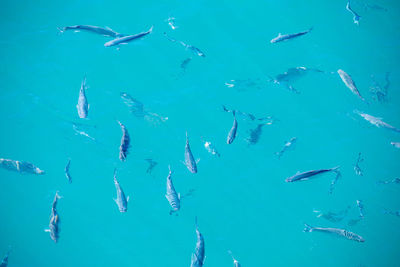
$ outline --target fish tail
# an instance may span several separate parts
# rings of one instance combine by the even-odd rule
[[[337,166],[332,168],[329,170],[337,173],[341,172],[339,170],[340,166]]]
[[[61,34],[64,33],[65,29],[66,28],[57,27],[57,28],[60,34],[61,32]]]
[[[148,33],[151,33],[153,31],[154,25],[152,25],[150,29],[149,28]]]
[[[303,232],[312,232],[313,231],[313,227],[307,224],[303,224],[305,225],[305,229],[304,227]]]

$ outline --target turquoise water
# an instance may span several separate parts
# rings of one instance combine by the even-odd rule
[[[382,213],[385,208],[393,211],[400,210],[399,184],[377,185],[377,181],[399,178],[400,151],[389,142],[400,142],[399,133],[373,126],[353,111],[358,110],[375,116],[396,127],[400,127],[399,30],[400,7],[396,1],[354,1],[352,8],[362,16],[359,27],[353,23],[351,14],[346,9],[346,1],[197,1],[151,1],[135,2],[117,1],[21,2],[3,1],[0,13],[3,37],[0,43],[0,59],[2,130],[0,134],[1,158],[30,161],[47,173],[39,176],[0,169],[0,258],[12,246],[8,266],[188,266],[196,243],[195,216],[205,240],[206,257],[204,266],[233,266],[229,249],[243,266],[398,266],[399,231],[400,217]],[[108,26],[119,32],[133,34],[155,28],[150,35],[116,49],[103,47],[110,38],[86,32],[59,32],[56,28],[77,24]],[[273,124],[264,126],[258,143],[250,146],[246,138],[258,124],[238,115],[238,134],[232,145],[226,145],[226,138],[233,121],[232,113],[223,112],[221,105],[260,117],[273,116]],[[323,70],[323,73],[310,72],[293,83],[300,95],[267,80],[292,68],[301,66]],[[324,174],[309,181],[285,184],[285,179],[299,171],[328,168],[339,166],[342,174],[331,195],[328,190],[335,173]],[[170,215],[165,193],[168,165],[172,166],[175,189],[183,195],[194,189],[193,194],[182,199],[178,216]],[[146,110],[169,118],[165,122],[135,117],[120,98],[120,92],[126,92],[143,103]],[[361,243],[321,233],[303,233],[304,222],[314,226],[344,228],[361,235],[366,241]],[[62,197],[57,205],[61,220],[59,241],[56,245],[43,230],[48,227],[52,201],[57,190]],[[85,75],[89,87],[86,94],[90,105],[88,119],[79,119],[76,108],[80,84]],[[385,72],[390,72],[387,102],[375,101],[370,91],[372,74],[380,84],[385,85]],[[125,163],[118,159],[121,131],[116,119],[125,124],[131,136],[131,148]],[[115,203],[114,168],[118,169],[118,179],[129,200],[127,213],[120,213]],[[194,157],[200,159],[197,174],[191,174],[183,164],[186,130]],[[362,101],[347,88],[336,72],[340,68],[351,75],[368,103]],[[335,223],[316,216],[315,210],[338,212],[351,206],[346,218]],[[313,30],[303,37],[271,45],[270,40],[278,35],[303,31],[313,26]],[[207,57],[200,57],[162,36],[165,31],[170,36],[200,49]],[[297,144],[279,159],[275,155],[291,137],[297,137]],[[359,218],[356,200],[363,200],[366,218],[351,226],[349,221]],[[218,158],[208,153],[202,140],[211,141],[222,155]],[[359,164],[365,175],[357,176],[353,169],[359,151],[365,160]],[[63,170],[69,159],[72,184],[68,183]],[[229,87],[224,84],[246,79],[255,82]],[[149,175],[147,171],[149,157],[158,163]],[[92,138],[74,132],[73,123],[82,123],[78,128]],[[167,22],[168,17],[175,17],[176,30],[171,29]],[[387,10],[368,8],[366,3],[379,5]],[[182,61],[191,57],[185,72],[181,67]]]

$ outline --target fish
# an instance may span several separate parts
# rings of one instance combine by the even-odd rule
[[[362,201],[360,200],[356,200],[356,203],[359,210],[359,214],[360,218],[364,219],[362,218],[366,217],[363,215],[365,214],[364,210],[364,206]]]
[[[350,4],[350,0],[348,0],[347,5],[346,3],[346,8],[351,14],[352,12],[353,18],[353,22],[358,25],[359,25],[359,22],[361,18],[351,7]]]
[[[186,71],[187,66],[190,62],[192,59],[191,57],[188,58],[182,61],[181,65],[180,66],[183,71]]]
[[[103,45],[106,47],[110,47],[118,45],[125,44],[134,40],[136,40],[145,36],[151,33],[153,29],[153,25],[148,31],[132,35],[127,35],[120,37],[117,38],[107,42]]]
[[[0,158],[0,167],[1,167],[8,170],[20,172],[18,173],[25,173],[36,174],[40,175],[45,174],[45,172],[29,162],[9,159]]]
[[[394,179],[386,181],[380,181],[376,182],[379,184],[389,184],[393,183],[396,184],[400,184],[400,178],[394,178]]]
[[[146,173],[152,174],[151,173],[153,169],[158,163],[151,159],[145,159],[149,164],[148,169],[147,167]]]
[[[70,164],[71,160],[68,160],[68,162],[66,166],[65,167],[65,171],[66,179],[67,177],[69,183],[72,183],[72,179],[69,172]]]
[[[358,155],[358,158],[356,164],[354,166],[354,170],[356,174],[356,175],[360,176],[363,176],[363,172],[361,168],[359,167],[359,163],[365,160],[362,158],[361,157],[361,151]]]
[[[7,267],[8,265],[8,259],[11,252],[11,249],[9,249],[5,255],[0,263],[0,267]]]
[[[390,144],[396,148],[399,148],[400,150],[400,142],[391,142]]]
[[[357,234],[351,232],[344,229],[334,228],[327,228],[317,227],[313,227],[307,224],[305,224],[304,232],[315,232],[313,231],[328,233],[333,234],[352,240],[359,242],[365,242],[364,238]]]
[[[234,87],[239,91],[244,91],[248,89],[259,89],[261,88],[260,79],[253,79],[247,78],[249,79],[243,79],[229,80],[229,81],[224,83],[225,86],[229,88],[233,88]]]
[[[204,146],[205,148],[210,154],[215,155],[218,157],[220,157],[220,153],[217,151],[215,147],[211,142],[202,140],[204,142]]]
[[[166,190],[166,195],[165,195],[172,209],[170,211],[170,215],[175,212],[179,211],[180,207],[180,194],[176,192],[176,191],[173,184],[172,179],[171,177],[173,172],[169,165],[169,173],[167,177]]]
[[[184,164],[188,169],[190,172],[194,174],[197,173],[197,162],[194,158],[190,148],[188,136],[188,134],[186,131],[186,136],[185,153],[184,152],[185,159]]]
[[[388,214],[393,215],[399,217],[400,217],[400,210],[398,211],[392,211],[385,209],[384,212],[384,214]]]
[[[262,130],[263,126],[268,125],[263,123],[262,124],[258,124],[256,128],[252,129],[250,129],[250,134],[248,138],[247,139],[248,143],[253,145],[257,143],[258,142],[261,135],[262,134]]]
[[[237,129],[238,125],[235,115],[235,111],[233,111],[233,115],[234,119],[233,124],[228,134],[227,139],[227,144],[231,144],[235,139],[237,133]]]
[[[331,181],[329,192],[329,194],[332,194],[334,189],[337,182],[341,176],[341,173],[338,171],[337,170],[335,178]]]
[[[195,220],[196,224],[196,232],[197,240],[195,250],[191,258],[191,267],[202,267],[204,263],[205,257],[205,246],[204,239],[198,228],[197,220],[197,216]]]
[[[286,151],[290,148],[293,147],[297,140],[297,139],[298,138],[294,137],[292,138],[288,141],[285,144],[281,150],[282,151],[276,152],[276,154],[278,157],[279,160],[284,153]]]
[[[385,84],[383,87],[375,80],[374,75],[371,75],[371,77],[373,84],[370,88],[370,91],[373,95],[373,99],[383,103],[388,101],[387,97],[388,93],[388,89],[390,85],[390,79],[389,81],[390,73],[391,72],[386,72],[385,77]]]
[[[313,170],[300,173],[299,172],[293,176],[286,179],[285,181],[288,182],[304,181],[309,179],[311,177],[320,174],[333,171],[338,173],[338,169],[339,167],[340,166],[328,169]]]
[[[169,17],[167,20],[168,24],[171,28],[173,30],[177,29],[178,28],[175,24],[175,18],[173,17]]]
[[[106,36],[113,37],[121,37],[126,35],[113,31],[111,28],[107,27],[103,28],[98,26],[84,25],[75,25],[73,26],[67,26],[62,28],[58,28],[61,33],[62,33],[68,30],[80,31],[81,30],[87,31],[99,34]]]
[[[277,37],[273,38],[270,42],[271,43],[277,43],[283,41],[289,40],[306,34],[310,32],[313,28],[312,26],[311,28],[306,31],[301,32],[292,34],[284,34],[283,36],[280,32]]]
[[[377,117],[355,110],[354,112],[358,114],[366,120],[372,124],[378,127],[378,128],[381,127],[394,131],[400,133],[400,129],[397,128],[382,121],[382,118]]]
[[[117,170],[115,168],[114,171],[114,182],[116,190],[117,196],[117,198],[113,200],[116,202],[116,203],[120,212],[122,213],[127,212],[127,207],[129,199],[129,195],[127,198],[125,195],[118,181],[117,182],[116,174]]]
[[[128,150],[130,146],[130,137],[126,128],[120,121],[117,121],[119,124],[121,128],[122,132],[121,143],[119,149],[119,159],[122,161],[126,161],[127,153],[128,155]]]
[[[198,48],[194,46],[190,45],[178,40],[172,38],[168,36],[166,32],[164,32],[164,35],[169,41],[174,42],[180,43],[183,46],[188,50],[189,50],[194,54],[201,57],[205,57],[206,55]]]
[[[337,71],[344,84],[356,95],[363,101],[365,101],[364,97],[362,97],[355,83],[349,74],[348,74],[344,71],[340,69]]]
[[[238,260],[235,259],[232,252],[229,250],[228,249],[228,253],[231,255],[233,262],[233,266],[236,267],[241,267],[241,265]]]
[[[75,133],[86,137],[94,141],[96,141],[96,139],[91,136],[87,133],[86,132],[79,129],[77,124],[73,123],[72,122],[73,131],[74,129]]]
[[[349,206],[344,210],[342,210],[336,213],[334,212],[322,212],[317,210],[313,210],[313,212],[318,214],[317,217],[320,218],[320,217],[325,219],[331,222],[336,223],[341,221],[347,216],[349,209],[350,211],[350,206]]]
[[[312,68],[307,68],[303,66],[298,67],[290,68],[285,72],[280,74],[279,74],[274,78],[270,77],[269,81],[279,85],[281,85],[285,87],[290,91],[291,91],[295,93],[301,93],[297,89],[293,87],[292,83],[296,81],[310,72],[314,72],[323,73],[323,71],[318,69]]]
[[[88,114],[89,106],[85,93],[86,87],[87,89],[86,82],[86,77],[84,77],[83,82],[82,80],[81,87],[79,93],[78,103],[76,107],[77,107],[78,114],[79,118],[87,118]]]
[[[60,220],[59,215],[57,211],[57,207],[58,199],[62,198],[58,195],[58,191],[57,191],[54,198],[52,205],[52,209],[50,218],[49,229],[46,229],[45,232],[49,232],[50,234],[51,239],[56,243],[58,242],[60,230],[59,226]]]

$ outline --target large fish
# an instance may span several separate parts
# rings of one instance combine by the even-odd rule
[[[280,32],[277,37],[274,38],[269,42],[273,43],[277,43],[283,41],[284,41],[298,37],[306,34],[310,32],[313,28],[311,27],[309,30],[297,33],[292,34],[288,34],[282,35]]]
[[[313,227],[307,224],[305,224],[304,232],[315,232],[313,231],[328,233],[333,234],[352,240],[359,242],[365,242],[365,241],[361,236],[351,232],[343,229],[333,228],[327,228],[317,227]]]
[[[362,100],[365,101],[365,100],[361,95],[358,89],[357,88],[355,83],[349,74],[348,74],[344,71],[340,69],[337,71],[344,84],[356,95]]]
[[[31,163],[25,161],[21,161],[8,159],[0,158],[0,167],[1,167],[8,170],[15,171],[22,173],[40,174],[44,174],[45,172],[37,167]]]
[[[228,134],[227,139],[227,144],[231,144],[235,139],[236,137],[238,124],[236,119],[235,112],[234,110],[233,112],[233,118],[234,116],[233,124]]]
[[[122,133],[121,141],[119,149],[119,158],[121,161],[125,161],[128,153],[128,150],[130,146],[130,137],[126,128],[120,121],[117,121],[121,127]]]
[[[354,112],[358,114],[366,120],[372,124],[378,127],[382,127],[396,132],[400,133],[400,129],[397,128],[382,121],[382,118],[377,117],[355,110]]]
[[[145,36],[151,33],[153,29],[153,25],[148,31],[132,35],[126,35],[122,37],[117,38],[105,43],[104,45],[105,47],[109,47],[118,45],[125,44],[134,40],[136,40]]]
[[[56,243],[57,243],[59,236],[60,230],[59,226],[60,220],[57,210],[57,203],[59,198],[60,200],[60,195],[59,197],[58,192],[56,192],[52,205],[52,209],[50,218],[49,229],[46,229],[45,232],[49,232],[50,234],[51,239]]]
[[[114,171],[114,183],[116,188],[117,198],[113,200],[116,202],[116,203],[121,213],[126,212],[127,212],[127,206],[129,199],[129,195],[127,198],[125,195],[116,177],[116,168]]]
[[[86,77],[85,77],[81,84],[81,87],[79,93],[78,103],[76,107],[77,107],[78,114],[80,118],[87,118],[88,114],[89,105],[85,94],[85,91],[87,87],[86,84]]]
[[[64,32],[68,30],[71,30],[78,31],[82,30],[99,34],[112,37],[121,37],[125,35],[123,34],[121,34],[114,31],[111,28],[107,27],[104,28],[96,26],[86,25],[75,25],[73,26],[68,26],[61,28],[57,28],[61,31],[59,32]]]
[[[185,159],[184,164],[188,169],[191,173],[197,173],[197,162],[194,158],[190,148],[188,136],[188,134],[186,131],[186,136],[185,153],[184,152]]]
[[[205,252],[204,239],[198,228],[197,221],[197,217],[196,219],[196,232],[197,240],[195,250],[191,258],[191,267],[202,267],[204,263],[205,256]]]
[[[288,182],[302,181],[307,180],[316,175],[332,171],[338,172],[338,170],[336,170],[340,167],[335,167],[333,168],[327,169],[313,170],[300,173],[299,172],[293,176],[286,179],[285,181]]]
[[[172,209],[171,208],[170,214],[171,214],[178,211],[180,208],[180,194],[176,192],[176,191],[173,184],[172,179],[171,177],[173,172],[172,171],[170,167],[169,168],[169,173],[167,177],[166,190],[166,195],[165,195]]]

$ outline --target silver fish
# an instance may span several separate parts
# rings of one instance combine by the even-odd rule
[[[328,169],[313,170],[300,173],[299,172],[293,176],[286,179],[285,181],[287,182],[291,182],[308,180],[311,177],[320,174],[333,171],[336,172],[338,172],[338,168],[340,167],[336,167]]]
[[[121,128],[122,132],[121,142],[119,150],[119,158],[121,161],[125,161],[128,153],[128,150],[130,146],[130,137],[126,128],[120,121],[117,121]]]
[[[356,95],[362,100],[365,101],[365,100],[361,95],[357,88],[355,83],[351,77],[350,75],[343,71],[343,70],[340,69],[337,71],[344,84]]]
[[[96,26],[86,25],[76,25],[72,26],[67,26],[62,28],[58,28],[62,33],[68,30],[73,30],[78,31],[82,30],[91,32],[107,36],[114,37],[121,37],[125,35],[123,34],[121,34],[114,31],[111,28],[107,27],[104,28]]]
[[[277,37],[274,38],[269,42],[273,43],[277,43],[283,41],[284,41],[298,37],[306,34],[310,32],[313,28],[311,27],[309,30],[297,33],[292,34],[288,34],[282,35],[280,32]]]
[[[290,148],[296,143],[297,139],[298,138],[294,137],[292,138],[287,142],[285,144],[281,150],[282,151],[276,152],[276,154],[278,157],[279,160],[284,153],[286,151]]]
[[[0,158],[0,167],[1,167],[8,170],[15,171],[22,173],[39,174],[44,174],[45,172],[37,167],[31,163],[25,161],[21,161],[8,159]]]
[[[188,50],[189,50],[194,54],[201,57],[205,57],[206,55],[199,49],[198,48],[191,45],[187,44],[183,42],[172,38],[167,35],[165,31],[164,34],[164,35],[169,41],[174,42],[180,43],[183,46]]]
[[[396,148],[399,148],[400,150],[400,142],[391,142],[390,144]]]
[[[126,198],[124,193],[116,177],[116,168],[114,171],[114,183],[116,188],[117,198],[113,200],[116,202],[116,203],[121,213],[126,212],[127,212],[127,205],[129,200],[129,196]]]
[[[365,242],[364,238],[361,237],[361,236],[346,230],[345,229],[331,228],[313,227],[307,224],[305,224],[304,232],[312,232],[316,231],[321,232],[333,234],[352,240],[359,242]]]
[[[86,84],[86,76],[82,82],[79,94],[78,103],[76,107],[77,107],[78,114],[80,118],[87,118],[88,114],[89,105],[85,94],[85,91],[87,87]]]
[[[185,160],[184,164],[188,169],[191,173],[197,173],[197,165],[190,148],[188,136],[188,134],[186,131],[186,136],[185,153]]]
[[[198,228],[197,221],[197,217],[196,219],[196,232],[197,240],[196,244],[195,251],[192,255],[191,260],[191,267],[202,267],[204,263],[205,256],[205,252],[204,239]]]
[[[180,194],[176,192],[176,191],[173,184],[172,179],[171,177],[173,172],[172,171],[170,167],[169,168],[169,173],[167,177],[166,190],[166,195],[165,195],[172,209],[170,212],[170,214],[171,214],[178,211],[180,208]]]
[[[355,110],[354,112],[358,114],[366,120],[372,124],[378,127],[382,127],[396,132],[400,133],[400,129],[397,128],[382,121],[382,118],[377,117]]]
[[[235,111],[233,111],[233,115],[234,119],[233,124],[228,134],[227,139],[227,144],[231,144],[235,139],[237,133],[237,129],[238,125],[235,114]]]
[[[336,175],[334,179],[332,180],[330,185],[329,194],[332,194],[334,189],[337,182],[341,176],[341,173],[338,171],[336,171]]]
[[[62,198],[58,195],[58,192],[56,192],[52,205],[52,209],[50,218],[49,229],[46,229],[45,232],[49,232],[51,238],[56,244],[58,241],[60,230],[59,226],[60,220],[57,210],[57,205],[58,199]]]
[[[359,167],[359,163],[365,161],[363,160],[365,159],[361,158],[361,152],[360,154],[359,152],[358,157],[356,164],[354,166],[354,170],[356,174],[357,175],[359,176],[363,176],[363,172],[361,168]]]
[[[360,200],[356,200],[357,207],[359,208],[359,214],[360,218],[364,218],[364,214],[365,215],[363,202]]]
[[[122,37],[117,38],[105,43],[104,45],[105,47],[109,47],[123,44],[127,44],[127,43],[132,41],[143,37],[151,33],[153,29],[153,25],[148,31],[139,33],[134,35],[126,35]]]
[[[66,166],[65,167],[65,171],[66,179],[67,177],[69,183],[72,183],[72,179],[69,172],[70,164],[71,160],[68,160],[68,162]]]
[[[350,4],[350,0],[348,0],[347,5],[346,3],[346,8],[351,14],[352,12],[353,18],[353,22],[358,25],[359,25],[359,22],[361,18],[351,7]]]

